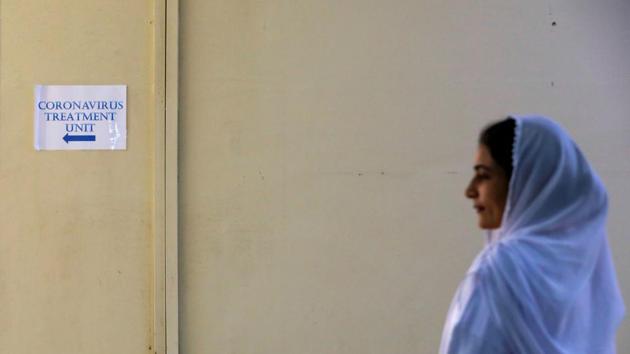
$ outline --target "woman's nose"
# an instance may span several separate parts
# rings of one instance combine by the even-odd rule
[[[472,199],[476,198],[477,194],[477,192],[475,188],[474,189],[473,181],[471,181],[467,187],[465,191],[465,196],[468,198]]]

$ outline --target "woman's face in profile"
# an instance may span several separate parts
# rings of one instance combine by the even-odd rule
[[[474,207],[478,215],[478,224],[481,229],[495,229],[500,227],[507,197],[508,187],[508,181],[504,171],[492,158],[488,149],[485,145],[480,144],[475,158],[474,169],[474,175],[465,192],[465,196],[473,200]]]

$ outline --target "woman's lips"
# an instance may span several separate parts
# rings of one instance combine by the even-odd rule
[[[486,209],[482,206],[478,205],[474,205],[474,208],[477,212],[478,213],[482,212]]]

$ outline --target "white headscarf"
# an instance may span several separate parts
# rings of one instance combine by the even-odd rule
[[[459,336],[469,336],[480,343],[493,340],[492,336],[501,339],[500,354],[508,351],[521,354],[615,354],[615,332],[623,316],[624,308],[611,257],[605,230],[608,203],[605,188],[576,145],[559,125],[544,117],[514,117],[516,124],[513,151],[513,169],[501,228],[488,233],[488,243],[476,259],[456,294],[448,316],[442,340],[441,353],[475,353],[472,348],[481,347],[465,343]],[[488,316],[483,328],[493,328],[492,333],[484,333],[475,317]],[[484,349],[483,354],[492,354],[494,349]]]

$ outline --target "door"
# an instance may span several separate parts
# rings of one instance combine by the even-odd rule
[[[163,256],[156,257],[162,247],[155,237],[164,231],[157,216],[164,204],[157,197],[163,167],[159,123],[162,80],[157,69],[163,56],[163,3],[151,1],[66,1],[1,0],[0,12],[0,352],[13,354],[30,353],[163,353],[163,297],[156,292],[165,273],[155,266],[163,261]],[[53,85],[127,85],[127,149],[118,151],[35,151],[33,139],[34,88],[36,84]]]

